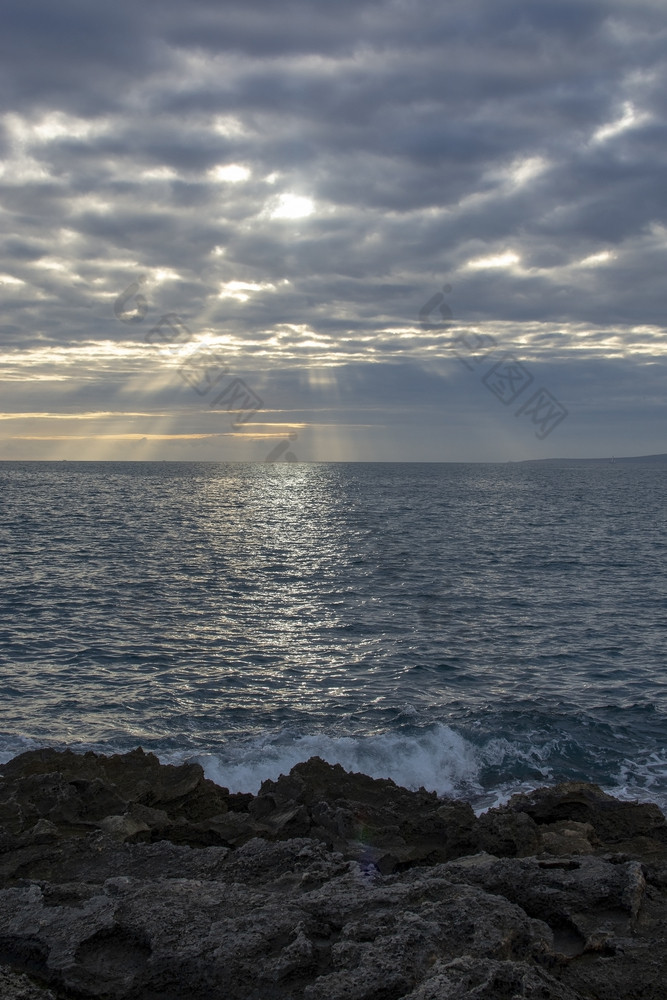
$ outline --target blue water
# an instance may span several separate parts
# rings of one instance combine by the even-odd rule
[[[652,800],[667,808],[667,505],[667,465],[577,464],[286,464],[0,462],[0,760],[40,745],[116,751],[142,745],[167,761],[199,759],[210,776],[235,790],[250,791],[314,753],[353,769],[467,798],[482,809],[515,791],[566,778],[593,780],[615,794]]]

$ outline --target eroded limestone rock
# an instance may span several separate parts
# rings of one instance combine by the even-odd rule
[[[618,802],[591,785],[571,783],[513,798],[507,805],[476,819],[468,804],[441,800],[425,790],[414,792],[312,759],[275,782],[265,782],[258,796],[232,795],[205,779],[197,764],[170,769],[143,752],[113,757],[45,751],[27,754],[0,768],[0,963],[1,1000],[282,1000],[578,1000],[607,997],[617,1000],[663,1000],[667,959],[667,852],[664,816],[652,806]]]

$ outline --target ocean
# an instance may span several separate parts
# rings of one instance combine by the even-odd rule
[[[112,753],[143,746],[165,762],[200,761],[209,777],[235,791],[251,791],[314,754],[367,774],[469,800],[479,812],[517,792],[567,779],[594,781],[620,797],[655,801],[667,812],[667,504],[667,465],[607,463],[446,464],[2,462],[0,466],[0,762],[41,745]]]

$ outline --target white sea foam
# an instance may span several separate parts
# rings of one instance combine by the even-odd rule
[[[181,763],[187,760],[201,762],[207,777],[235,792],[257,793],[262,782],[288,773],[297,764],[317,755],[331,764],[340,763],[347,771],[360,772],[376,778],[389,778],[409,790],[423,787],[440,795],[468,799],[477,814],[506,802],[512,795],[562,780],[562,745],[558,737],[547,741],[491,736],[477,745],[444,723],[436,723],[420,731],[359,736],[331,736],[323,733],[297,734],[287,731],[271,732],[193,753],[192,747],[151,748],[163,763]],[[667,815],[667,750],[636,755],[636,760],[625,759],[615,773],[591,774],[586,778],[599,784],[606,792],[624,800],[654,801]],[[48,745],[65,750],[66,743],[0,734],[0,764],[23,752]],[[104,754],[123,753],[138,743],[123,745],[77,742],[68,746],[79,753],[89,750]]]
[[[659,805],[662,810],[667,813],[667,748],[659,752],[652,752],[634,761],[625,759],[619,769],[617,783],[605,789],[611,794],[620,799],[627,800],[652,801]]]
[[[284,736],[259,738],[242,746],[235,747],[227,760],[217,755],[202,754],[195,757],[203,766],[208,777],[234,791],[256,793],[264,779],[277,779],[280,774],[287,774],[293,766],[316,755],[332,764],[340,764],[348,771],[361,772],[376,778],[390,778],[398,784],[411,789],[422,787],[442,795],[479,794],[482,790],[477,780],[480,764],[477,748],[445,724],[438,724],[416,736],[389,733],[362,737],[333,737],[322,734],[305,735],[288,738]]]
[[[476,814],[503,804],[514,794],[533,791],[538,786],[552,784],[559,779],[560,746],[557,738],[538,745],[494,737],[479,747],[445,724],[435,724],[417,735],[388,734],[360,737],[333,737],[322,734],[296,736],[268,735],[231,748],[229,755],[201,754],[194,758],[202,764],[208,777],[235,792],[257,792],[264,779],[274,780],[308,758],[318,756],[332,764],[339,763],[348,771],[361,772],[377,778],[389,778],[409,790],[423,787],[440,795],[463,798],[472,801]],[[601,782],[603,789],[621,799],[653,801],[667,812],[667,755],[649,754],[641,762],[625,761],[617,781]],[[529,764],[531,777],[510,777],[491,788],[483,786],[480,779],[483,769],[490,766],[511,776],[518,764],[523,771]]]

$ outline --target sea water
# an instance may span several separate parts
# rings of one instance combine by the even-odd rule
[[[468,798],[479,810],[506,799],[512,792],[566,779],[595,781],[614,794],[654,801],[667,810],[667,550],[666,465],[606,463],[453,464],[0,462],[0,761],[40,745],[111,753],[143,746],[166,762],[201,761],[208,776],[235,791],[252,791],[311,755],[402,784]]]

